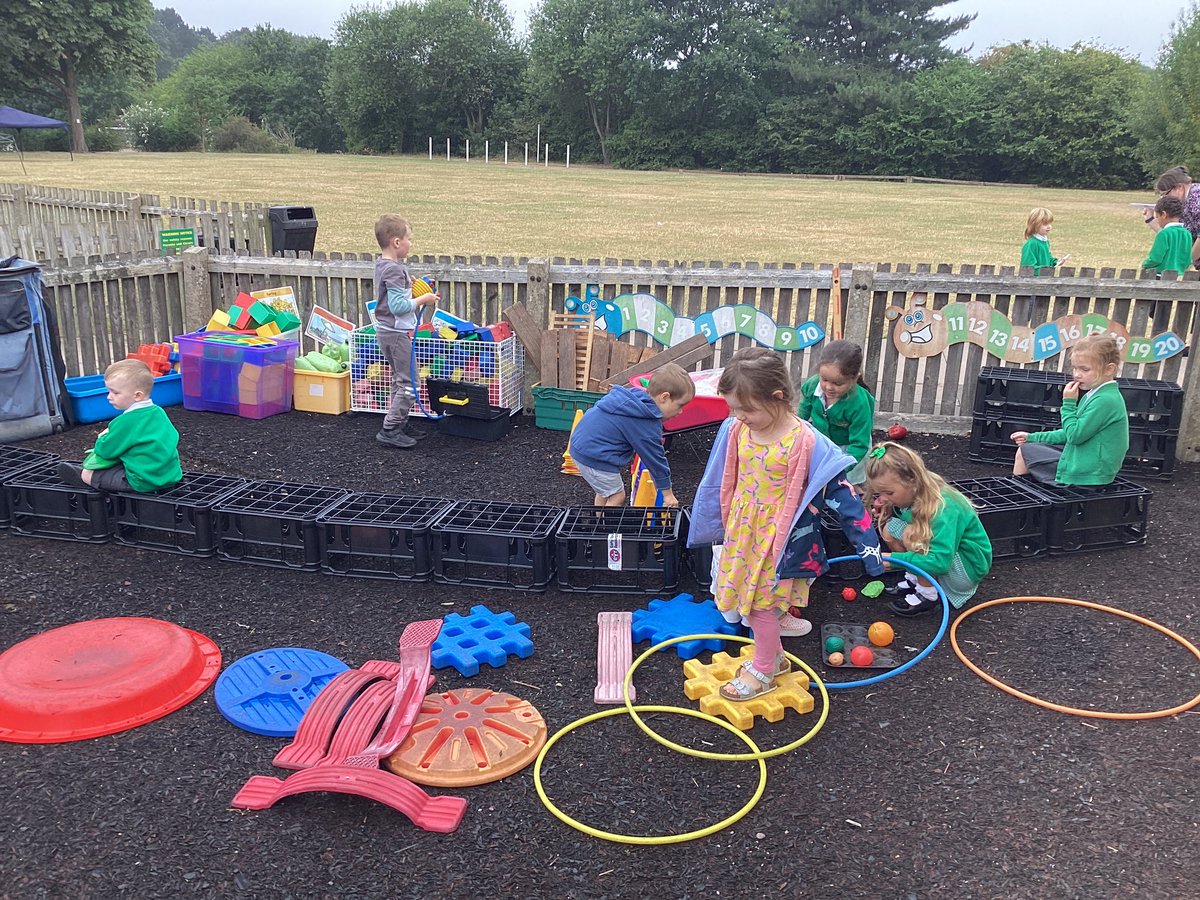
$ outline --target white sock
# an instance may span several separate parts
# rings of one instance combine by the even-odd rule
[[[914,585],[914,593],[908,595],[905,599],[909,606],[917,606],[922,602],[928,600],[937,600],[938,596],[936,588],[932,585],[918,585]]]

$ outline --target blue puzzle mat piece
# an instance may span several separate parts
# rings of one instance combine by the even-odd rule
[[[690,634],[710,633],[736,635],[739,630],[738,626],[725,621],[711,599],[695,602],[691,594],[680,594],[669,601],[658,599],[651,600],[648,609],[634,610],[632,616],[632,639],[634,643],[648,640],[655,644],[665,640]],[[694,658],[705,650],[719,651],[724,649],[724,641],[711,639],[680,642],[674,646],[678,656],[685,660]]]
[[[534,651],[534,645],[530,638],[530,625],[516,622],[513,612],[494,613],[485,606],[473,606],[470,615],[465,617],[455,613],[445,616],[441,630],[431,649],[431,664],[433,668],[453,667],[464,676],[478,675],[480,664],[485,662],[495,668],[505,665],[510,655],[527,659]]]

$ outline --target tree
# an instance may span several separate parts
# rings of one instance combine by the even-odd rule
[[[158,103],[168,111],[175,125],[195,135],[200,151],[206,150],[211,130],[237,111],[231,100],[234,91],[243,78],[250,65],[249,54],[239,45],[209,44],[192,53],[180,62],[171,76],[157,86],[153,93]]]
[[[88,152],[83,129],[80,95],[80,83],[122,69],[149,79],[156,53],[147,31],[153,15],[149,0],[109,0],[90,4],[86,12],[70,0],[0,0],[0,20],[5,24],[3,46],[0,52],[0,81],[15,91],[25,91],[52,101],[61,98],[66,108],[72,151]]]
[[[1172,29],[1171,37],[1161,51],[1153,72],[1135,101],[1131,117],[1131,128],[1137,136],[1138,157],[1152,174],[1176,165],[1187,164],[1194,173],[1200,172],[1200,108],[1200,16],[1200,7],[1193,5],[1182,13]]]
[[[192,28],[183,20],[173,8],[154,9],[153,20],[149,28],[149,33],[159,50],[159,57],[156,66],[156,76],[160,81],[168,77],[182,59],[205,44],[216,42],[216,36],[207,28]]]

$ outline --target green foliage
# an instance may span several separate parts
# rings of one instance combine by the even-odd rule
[[[226,121],[213,132],[213,149],[220,152],[266,153],[287,153],[289,146],[281,142],[243,116],[235,116]]]
[[[193,28],[186,24],[173,8],[154,10],[153,19],[148,28],[148,32],[158,48],[159,56],[155,66],[157,80],[162,80],[168,77],[181,60],[204,44],[215,42],[216,38],[208,28]]]
[[[144,102],[133,105],[125,110],[122,117],[125,124],[128,142],[135,148],[150,151],[170,151],[193,150],[197,145],[197,136],[164,108],[153,103]]]
[[[1143,90],[1137,98],[1130,115],[1131,129],[1137,137],[1137,155],[1149,173],[1156,175],[1175,165],[1186,164],[1194,174],[1200,171],[1200,83],[1200,7],[1194,4],[1181,14]]]

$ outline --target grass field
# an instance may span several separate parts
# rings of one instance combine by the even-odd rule
[[[401,212],[415,225],[414,253],[672,260],[1017,264],[1028,209],[1046,205],[1058,216],[1051,242],[1055,254],[1071,253],[1070,265],[1084,267],[1136,267],[1148,252],[1152,236],[1129,203],[1152,201],[1151,193],[815,180],[784,176],[678,172],[629,172],[590,167],[539,166],[476,161],[340,155],[147,154],[126,152],[70,157],[59,153],[29,153],[24,177],[14,154],[0,157],[0,181],[235,201],[292,202],[315,206],[319,222],[317,251],[365,251],[373,249],[372,223],[383,212]]]

